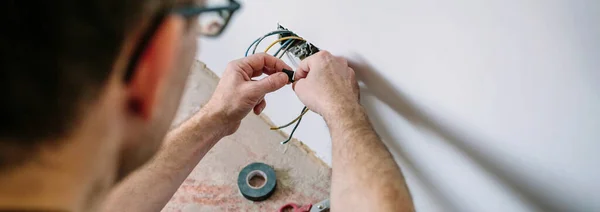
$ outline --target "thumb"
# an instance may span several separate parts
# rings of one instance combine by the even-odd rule
[[[257,89],[265,93],[265,94],[268,93],[273,92],[281,88],[287,84],[288,82],[288,75],[282,72],[280,72],[268,76],[260,80],[255,82],[255,86],[259,87]]]

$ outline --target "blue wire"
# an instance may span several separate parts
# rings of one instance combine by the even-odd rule
[[[254,45],[255,47],[253,53],[253,55],[256,51],[256,47],[257,48],[261,41],[267,37],[277,34],[290,33],[294,34],[293,33],[293,32],[286,30],[276,30],[278,31],[273,31],[265,35],[260,38],[259,38],[252,43],[248,48],[245,53],[245,57],[247,57],[250,50]]]
[[[284,42],[282,46],[275,52],[276,53],[272,55],[276,57],[277,57],[277,56],[281,50],[282,50],[289,45],[291,45],[291,44],[294,40],[292,39],[287,40],[285,43]]]
[[[303,117],[304,116],[301,116],[296,123],[296,124],[290,134],[287,140],[281,142],[281,144],[285,144],[289,142],[293,137],[293,135],[298,127]],[[306,106],[302,109],[302,113],[301,111],[302,114],[305,110],[308,110]]]
[[[260,40],[260,38],[256,40],[248,47],[248,48],[245,53],[245,57],[247,57],[250,49],[252,48],[252,46]]]

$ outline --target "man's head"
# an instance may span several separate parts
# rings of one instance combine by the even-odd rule
[[[76,164],[72,160],[99,159],[97,172],[114,172],[111,177],[121,177],[146,161],[155,153],[168,128],[177,108],[189,69],[196,51],[197,24],[178,15],[170,13],[171,9],[181,3],[156,0],[103,0],[81,1],[66,0],[48,1],[22,1],[10,0],[1,2],[3,26],[3,31],[0,35],[0,89],[2,100],[0,107],[0,174],[23,167],[53,165],[64,162]],[[130,72],[126,71],[137,49],[142,49]]]

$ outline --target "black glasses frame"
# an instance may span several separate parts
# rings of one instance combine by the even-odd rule
[[[214,7],[207,7],[209,8],[195,6],[189,7],[185,7],[174,9],[172,12],[183,16],[187,18],[193,17],[206,12],[219,12],[221,13],[225,11],[229,12],[229,16],[225,20],[219,31],[213,35],[204,35],[210,37],[215,37],[221,35],[222,33],[229,23],[234,13],[241,8],[240,4],[234,0],[229,0],[230,4],[226,6]]]
[[[214,34],[204,36],[211,37],[216,37],[222,34],[224,30],[228,25],[231,19],[235,12],[241,8],[241,5],[235,0],[229,0],[230,4],[226,6],[212,7],[190,6],[186,6],[174,9],[168,12],[159,13],[153,20],[150,26],[147,30],[143,35],[140,41],[137,45],[133,53],[130,61],[127,67],[124,78],[125,82],[129,82],[135,70],[134,70],[142,54],[146,48],[150,40],[155,33],[159,26],[162,22],[167,14],[177,14],[182,16],[186,18],[191,18],[199,15],[206,12],[221,12],[225,11],[229,12],[229,16],[225,20],[222,26],[219,31]]]

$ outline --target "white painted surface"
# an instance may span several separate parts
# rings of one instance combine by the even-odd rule
[[[228,61],[242,57],[246,48],[254,39],[274,29],[276,22],[280,22],[317,45],[334,53],[351,56],[370,63],[374,70],[359,73],[364,80],[363,101],[378,131],[397,158],[404,172],[419,211],[600,211],[600,29],[600,0],[555,1],[500,0],[480,1],[458,0],[453,1],[431,0],[412,1],[312,0],[243,0],[243,10],[235,18],[224,36],[215,40],[202,40],[200,59],[220,75]],[[317,115],[309,114],[303,121],[295,137],[305,142],[327,162],[331,161],[331,144],[325,124]],[[267,97],[266,113],[276,124],[283,124],[294,118],[302,107],[289,87]]]

